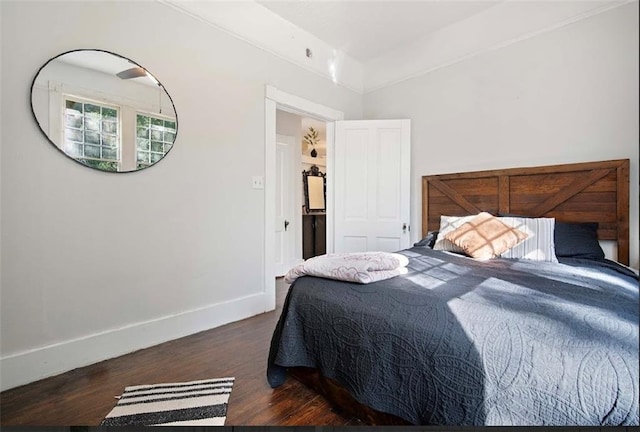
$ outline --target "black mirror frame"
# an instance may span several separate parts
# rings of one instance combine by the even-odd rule
[[[309,170],[302,171],[303,181],[303,185],[305,201],[304,208],[306,213],[321,212],[321,213],[326,211],[326,174],[321,172],[317,165],[312,165]],[[313,176],[322,177],[323,181],[323,186],[324,208],[320,209],[309,209],[309,190],[308,177]]]

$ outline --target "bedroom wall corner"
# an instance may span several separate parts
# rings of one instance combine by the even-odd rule
[[[638,212],[639,198],[639,87],[638,2],[629,2],[603,12],[463,60],[420,76],[363,95],[365,118],[412,118],[412,226],[418,226],[421,219],[421,176],[457,172],[618,159],[630,159],[630,263],[633,268],[640,267]],[[610,257],[613,250],[606,244]]]

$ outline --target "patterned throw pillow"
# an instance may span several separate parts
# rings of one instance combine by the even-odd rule
[[[434,243],[433,249],[460,253],[464,253],[464,250],[447,239],[445,238],[448,233],[456,229],[473,218],[477,215],[463,216],[451,216],[441,215],[440,222],[440,227],[435,244]]]
[[[529,235],[521,231],[506,224],[497,218],[486,212],[482,212],[452,231],[448,232],[445,236],[446,239],[463,249],[466,254],[477,259],[485,260],[497,257],[507,251],[527,238]]]

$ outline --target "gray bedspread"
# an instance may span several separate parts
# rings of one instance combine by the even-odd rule
[[[409,274],[365,285],[302,276],[291,287],[272,340],[267,377],[274,388],[286,380],[286,367],[303,366],[315,368],[344,385],[356,400],[380,411],[394,414],[416,424],[463,425],[639,425],[639,388],[638,341],[639,301],[637,276],[608,261],[567,260],[560,264],[500,259],[483,262],[421,247],[401,251],[410,258]]]

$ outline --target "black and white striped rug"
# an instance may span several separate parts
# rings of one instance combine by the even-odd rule
[[[223,426],[226,418],[227,404],[234,381],[234,377],[221,378],[188,382],[130,386],[126,387],[117,404],[102,422],[100,426],[112,426],[135,425],[145,426],[160,425],[188,425]]]

